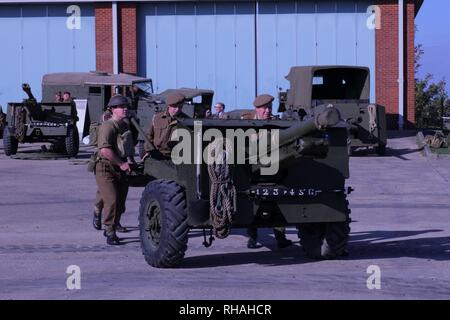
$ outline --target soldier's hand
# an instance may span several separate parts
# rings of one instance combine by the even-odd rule
[[[128,162],[124,162],[124,164],[123,162],[121,166],[120,164],[120,169],[125,172],[130,173],[131,171],[131,170],[130,166]]]

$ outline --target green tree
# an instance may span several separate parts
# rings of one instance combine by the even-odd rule
[[[448,94],[446,91],[446,80],[443,79],[436,83],[432,81],[434,77],[430,74],[427,74],[424,79],[419,79],[417,75],[418,71],[421,66],[420,61],[424,51],[420,44],[415,47],[415,104],[416,102],[415,110],[416,124],[418,128],[442,128],[442,116],[450,116],[450,105],[448,102]]]

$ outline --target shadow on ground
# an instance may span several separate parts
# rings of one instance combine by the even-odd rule
[[[379,231],[357,232],[351,234],[348,248],[350,253],[349,255],[338,260],[365,260],[372,259],[405,258],[405,257],[441,261],[450,260],[450,237],[430,237],[415,239],[400,239],[398,238],[412,237],[432,233],[442,232],[442,230],[423,230],[419,231]],[[275,241],[269,229],[261,229],[259,240],[263,247],[269,248],[270,251],[253,250],[245,248],[246,240],[243,238],[242,245],[246,252],[212,254],[207,254],[200,256],[190,257],[186,257],[182,263],[181,268],[203,268],[218,267],[249,264],[253,263],[263,265],[271,266],[288,265],[310,263],[315,261],[307,257],[297,242],[291,247],[283,249],[277,249]],[[293,230],[287,233],[296,235],[296,231]]]

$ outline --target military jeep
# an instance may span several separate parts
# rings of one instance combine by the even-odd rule
[[[355,148],[375,148],[378,155],[383,155],[386,149],[387,137],[385,107],[370,103],[370,69],[365,67],[343,66],[306,66],[304,67],[292,67],[286,78],[290,83],[290,89],[279,93],[280,106],[279,111],[284,112],[285,117],[303,117],[308,114],[313,115],[318,106],[331,104],[338,109],[349,127],[349,141],[348,150],[350,154]]]

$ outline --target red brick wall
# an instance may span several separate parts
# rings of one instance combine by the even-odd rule
[[[136,3],[119,3],[119,49],[119,69],[121,72],[135,74],[137,73],[137,26]]]
[[[397,1],[389,0],[378,0],[377,3],[381,9],[381,29],[376,30],[376,93],[377,103],[386,107],[388,126],[391,129],[398,128],[398,66],[398,8]],[[414,92],[415,88],[414,77],[414,14],[415,6],[413,0],[409,0],[405,14],[405,30],[406,34],[405,53],[405,98],[404,121],[407,128],[413,127],[415,121],[414,112],[415,103]]]
[[[405,80],[407,84],[407,95],[406,99],[407,107],[405,111],[405,127],[410,128],[414,127],[415,121],[415,65],[414,61],[415,57],[414,53],[415,25],[414,17],[415,13],[415,6],[413,1],[409,1],[407,8],[406,21],[407,33],[407,43],[405,46],[405,50],[407,50],[407,58],[406,73]]]
[[[137,74],[137,26],[136,3],[118,3],[118,24],[119,28],[118,32],[119,60],[119,72]],[[96,5],[95,11],[96,23],[96,69],[99,71],[113,72],[113,55],[112,32],[112,7],[111,3],[101,3]]]
[[[112,33],[112,20],[111,22],[112,12],[111,3],[100,3],[96,5],[95,10],[96,54],[96,70],[98,71],[113,72],[113,56]]]

